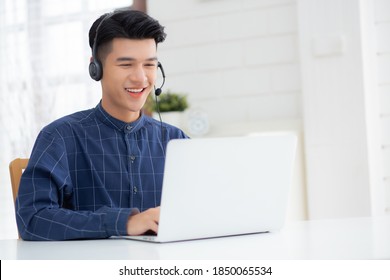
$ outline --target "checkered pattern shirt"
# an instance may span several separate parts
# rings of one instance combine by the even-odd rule
[[[127,235],[126,225],[129,215],[160,205],[166,143],[171,139],[187,137],[182,131],[165,123],[162,130],[161,123],[143,114],[138,120],[132,123],[125,123],[112,117],[98,104],[96,108],[76,113],[62,118],[50,124],[41,131],[36,141],[27,167],[22,176],[16,206],[16,217],[20,236],[26,240],[58,240],[104,238],[116,235]]]

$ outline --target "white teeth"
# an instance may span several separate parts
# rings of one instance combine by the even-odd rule
[[[135,93],[139,93],[143,91],[142,87],[141,89],[131,89],[127,88],[125,89],[129,92]]]

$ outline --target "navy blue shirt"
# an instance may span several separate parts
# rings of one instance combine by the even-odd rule
[[[160,122],[144,115],[132,123],[126,123],[112,117],[98,104],[96,108],[72,114],[55,121],[41,131],[36,141],[27,167],[22,176],[16,203],[16,217],[20,236],[26,240],[58,240],[96,238],[105,238],[115,235],[127,235],[126,225],[129,215],[160,205],[166,146],[169,139],[186,138],[188,137],[179,129],[164,123],[162,128]]]

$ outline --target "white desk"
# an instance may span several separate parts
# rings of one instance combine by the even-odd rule
[[[96,240],[54,242],[31,242],[19,240],[0,240],[0,259],[4,260],[11,259],[91,259],[137,259],[141,260],[150,259],[181,259],[185,260],[194,259],[206,260],[219,259],[223,260],[230,259],[268,259],[272,260],[285,259],[390,259],[390,216],[374,218],[357,218],[332,220],[292,222],[286,225],[282,231],[278,232],[201,240],[161,244],[154,244],[137,241],[112,239]]]

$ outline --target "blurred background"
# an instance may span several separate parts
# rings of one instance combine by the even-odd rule
[[[215,137],[238,136],[285,131],[295,133],[299,140],[288,211],[288,220],[326,219],[389,215],[390,211],[390,0],[147,0],[0,0],[0,148],[0,239],[17,238],[14,209],[8,169],[9,162],[16,157],[29,157],[35,139],[40,129],[55,119],[67,114],[96,106],[101,97],[100,84],[90,78],[87,71],[91,52],[88,43],[88,31],[93,21],[102,14],[123,7],[144,10],[166,27],[167,40],[159,46],[159,59],[162,63],[167,77],[164,90],[186,94],[189,106],[177,124],[192,137]]]

